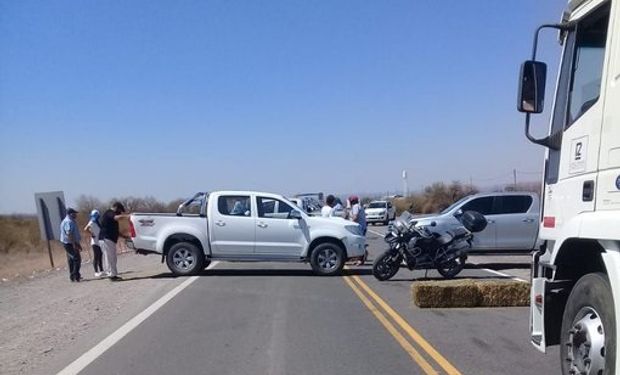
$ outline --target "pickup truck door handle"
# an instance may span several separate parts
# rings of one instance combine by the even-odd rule
[[[221,227],[226,225],[227,224],[223,221],[221,220],[219,220],[215,222],[216,225]]]
[[[522,222],[526,223],[530,223],[534,222],[534,219],[529,218],[527,219],[523,219]]]
[[[257,226],[261,228],[267,228],[268,226],[267,224],[260,222],[262,223],[258,223]]]

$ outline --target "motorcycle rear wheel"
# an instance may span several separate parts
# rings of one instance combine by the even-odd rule
[[[402,255],[399,253],[395,255],[393,251],[389,250],[380,255],[373,263],[373,276],[380,281],[384,281],[388,280],[394,276],[398,271],[402,262]]]
[[[444,278],[449,279],[453,278],[462,271],[466,263],[467,256],[461,256],[450,261],[439,265],[437,268],[437,270]]]

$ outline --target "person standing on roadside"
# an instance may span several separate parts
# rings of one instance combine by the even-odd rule
[[[356,195],[349,196],[350,208],[349,219],[359,224],[362,230],[362,233],[365,237],[367,230],[367,225],[365,211],[362,205],[360,204],[359,199]]]
[[[331,194],[326,197],[325,205],[322,207],[321,212],[321,216],[324,217],[333,217],[334,215],[335,197]]]
[[[81,238],[76,221],[78,212],[72,208],[68,208],[66,216],[61,223],[60,232],[60,241],[62,242],[67,255],[67,259],[71,282],[80,282],[81,278],[80,270],[81,264],[81,259],[80,252],[82,249],[80,244]]]
[[[99,242],[100,238],[101,226],[99,219],[100,219],[100,214],[98,210],[95,209],[90,212],[90,219],[87,225],[85,226],[84,231],[88,232],[91,236],[91,245],[93,252],[94,257],[93,264],[94,269],[95,273],[94,274],[95,277],[100,277],[103,275],[102,252]]]
[[[117,244],[120,233],[119,232],[119,220],[121,220],[129,217],[129,214],[124,214],[125,210],[124,206],[119,202],[115,202],[110,209],[109,209],[103,214],[101,222],[101,239],[100,243],[102,247],[105,273],[112,281],[116,281],[123,280],[118,276],[117,265]]]
[[[359,199],[356,195],[351,195],[348,200],[350,205],[350,210],[349,219],[359,224],[360,226],[362,235],[365,236],[367,232],[367,225],[365,211],[362,205],[360,204]],[[363,259],[357,262],[357,265],[363,265],[368,256],[368,252],[366,249]]]

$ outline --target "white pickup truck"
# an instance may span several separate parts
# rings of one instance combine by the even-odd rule
[[[182,275],[195,274],[203,270],[212,260],[258,262],[309,262],[317,275],[334,275],[340,273],[346,261],[363,257],[365,250],[365,239],[358,224],[339,218],[311,217],[285,198],[275,194],[246,191],[221,191],[209,193],[198,193],[181,205],[176,214],[137,213],[130,216],[130,224],[133,246],[137,252],[145,254],[154,253],[161,254],[173,274]]]

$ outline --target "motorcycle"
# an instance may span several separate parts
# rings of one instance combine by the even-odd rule
[[[460,214],[457,218],[462,225],[452,230],[437,230],[435,221],[428,225],[417,225],[418,223],[409,212],[405,212],[394,221],[384,239],[389,244],[389,248],[373,262],[373,276],[381,281],[389,280],[398,272],[403,261],[409,270],[424,269],[436,269],[444,278],[449,279],[454,277],[461,272],[465,265],[468,251],[471,247],[475,233],[484,230],[487,224],[486,218],[480,213],[473,211],[467,211]]]

